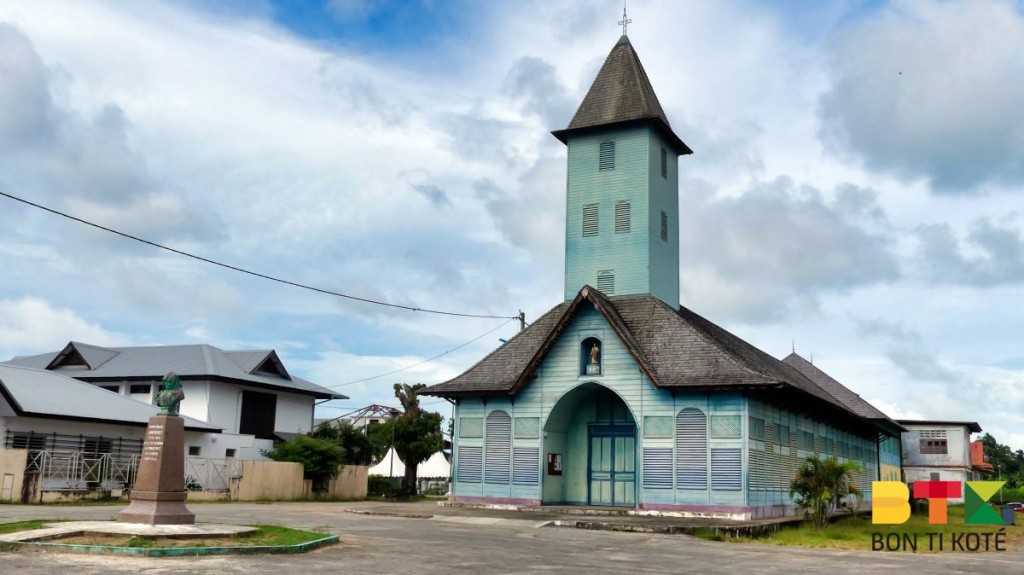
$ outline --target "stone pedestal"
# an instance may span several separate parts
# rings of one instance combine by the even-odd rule
[[[154,525],[195,524],[195,515],[185,506],[186,494],[184,487],[184,423],[181,417],[167,415],[157,415],[149,419],[139,467],[131,496],[131,504],[117,515],[117,522],[144,523]]]

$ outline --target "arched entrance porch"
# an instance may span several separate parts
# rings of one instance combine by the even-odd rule
[[[635,506],[637,489],[637,443],[635,419],[626,403],[615,392],[595,382],[587,382],[569,391],[556,402],[547,419],[544,429],[544,451],[547,455],[547,468],[544,477],[542,500],[545,504],[562,504],[616,506]]]

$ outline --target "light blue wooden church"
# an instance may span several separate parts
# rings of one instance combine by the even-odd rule
[[[794,514],[788,488],[801,459],[816,453],[861,462],[857,483],[870,498],[870,485],[883,465],[898,465],[900,426],[798,355],[779,361],[679,304],[678,157],[693,153],[673,130],[629,39],[624,34],[612,49],[568,128],[552,133],[568,148],[565,300],[460,376],[424,391],[455,402],[453,498],[461,502],[617,506],[744,519]]]

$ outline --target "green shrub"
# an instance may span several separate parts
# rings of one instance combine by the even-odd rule
[[[368,496],[389,497],[394,494],[394,484],[390,478],[380,475],[369,475],[367,492]]]
[[[279,444],[270,450],[262,451],[265,456],[276,461],[295,462],[302,463],[304,470],[304,478],[312,480],[313,492],[325,492],[331,479],[337,478],[338,469],[344,458],[344,453],[341,447],[332,441],[320,439],[303,435],[297,435],[290,440]]]

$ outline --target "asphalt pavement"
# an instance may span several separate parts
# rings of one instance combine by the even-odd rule
[[[143,558],[26,551],[5,552],[0,557],[4,572],[25,575],[116,573],[233,573],[256,574],[357,572],[378,574],[483,573],[545,573],[572,574],[595,573],[762,573],[771,574],[816,573],[970,573],[1000,575],[1024,573],[1024,551],[978,553],[925,553],[919,554],[817,549],[705,541],[684,535],[615,532],[545,526],[556,518],[541,514],[491,510],[458,511],[428,502],[404,503],[356,502],[352,503],[188,504],[199,522],[234,524],[277,524],[338,534],[342,543],[301,555],[226,556],[189,558]],[[112,519],[123,506],[44,506],[0,505],[0,523],[35,518],[90,520]]]

